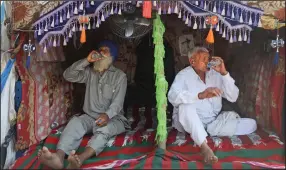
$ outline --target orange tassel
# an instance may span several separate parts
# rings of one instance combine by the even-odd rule
[[[148,0],[149,1],[144,1],[143,4],[143,17],[147,18],[151,18],[152,10],[152,1]]]
[[[82,30],[80,40],[81,43],[85,43],[86,41],[86,34],[85,27],[84,24]]]
[[[211,44],[215,43],[214,42],[214,36],[212,28],[212,25],[207,36],[206,41]]]

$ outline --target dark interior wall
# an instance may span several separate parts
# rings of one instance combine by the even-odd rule
[[[275,66],[273,62],[276,50],[270,46],[271,40],[276,40],[276,30],[265,30],[260,28],[256,28],[251,34],[251,43],[249,44],[239,42],[231,44],[227,43],[222,39],[216,39],[216,42],[220,42],[224,46],[215,45],[215,52],[218,52],[220,56],[224,58],[227,68],[230,72],[240,90],[240,94],[237,103],[243,115],[253,118],[257,120],[259,125],[271,129],[273,123],[271,119],[271,104],[272,100],[271,87],[271,77]],[[280,32],[280,37],[285,37],[285,30],[286,29],[282,28],[278,31]]]
[[[276,40],[276,30],[265,30],[261,28],[255,28],[251,33],[251,41],[250,45],[245,42],[237,42],[231,44],[216,33],[215,34],[214,55],[219,56],[223,58],[227,69],[232,75],[238,84],[245,82],[245,78],[250,72],[252,67],[262,63],[258,63],[265,61],[269,62],[273,62],[276,49],[274,49],[270,46],[271,40]],[[279,31],[280,37],[285,37],[285,29],[281,28]],[[252,60],[257,56],[257,60]],[[270,65],[271,69],[275,65]]]

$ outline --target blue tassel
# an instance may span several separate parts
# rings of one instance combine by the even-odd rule
[[[30,65],[30,61],[31,59],[30,54],[27,58],[26,65],[27,70],[28,69]]]
[[[279,61],[279,52],[276,52],[274,59],[274,65],[277,65]]]

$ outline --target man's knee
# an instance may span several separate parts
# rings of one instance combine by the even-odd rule
[[[83,123],[80,117],[79,117],[76,116],[72,118],[68,123],[66,127],[67,128],[68,127],[69,128],[73,128],[74,129],[80,127],[78,126],[82,126],[82,122]]]
[[[105,126],[97,129],[92,133],[95,133],[93,134],[97,136],[100,135],[105,138],[107,139],[111,137],[112,135],[112,133],[107,126]]]
[[[67,131],[69,131],[69,129],[74,129],[77,125],[81,123],[79,118],[75,116],[75,117],[72,118],[67,124],[64,130],[64,132]]]
[[[196,109],[195,105],[191,104],[181,104],[179,107],[179,122],[183,125],[187,123],[189,124],[194,121],[200,121],[196,111]]]
[[[100,128],[95,129],[93,133],[95,134],[93,135],[100,135],[100,134],[104,136],[105,137],[109,138],[122,133],[126,130],[125,129],[124,125],[120,120],[116,120],[114,121],[113,121],[109,123],[105,126]]]
[[[75,117],[77,116],[74,117],[69,121],[62,134],[63,135],[67,134],[69,135],[73,135],[71,136],[78,135],[76,136],[80,135],[81,136],[85,134],[87,129],[85,129],[85,125],[82,123],[84,123],[81,118],[82,117]]]
[[[249,130],[253,132],[257,130],[257,124],[256,120],[248,118],[247,119],[243,120],[247,122],[249,129]]]
[[[257,124],[255,120],[254,119],[246,118],[240,118],[238,123],[237,126],[236,130],[235,135],[246,135],[252,133],[257,130]]]

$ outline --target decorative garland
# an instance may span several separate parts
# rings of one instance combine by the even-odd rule
[[[252,31],[252,27],[261,26],[260,18],[263,13],[262,10],[246,6],[237,2],[203,1],[152,1],[153,3],[148,5],[158,12],[159,15],[164,14],[171,14],[173,13],[178,14],[178,18],[182,19],[188,27],[195,29],[206,29],[205,17],[216,15],[218,18],[218,23],[213,26],[213,27],[220,35],[231,43],[239,41],[245,41],[250,44],[250,32]],[[84,1],[73,1],[65,2],[54,10],[40,17],[33,25],[33,29],[35,29],[34,36],[38,39],[39,43],[42,47],[43,52],[47,53],[47,48],[60,46],[62,44],[64,47],[76,31],[82,31],[82,42],[85,42],[84,36],[85,30],[95,29],[111,15],[116,14],[121,15],[125,8],[125,4],[129,1],[90,1],[86,0]],[[89,19],[87,23],[80,23],[79,18],[84,15],[84,12]],[[144,1],[132,1],[132,3],[136,3],[139,8]]]
[[[165,141],[167,138],[167,121],[166,116],[167,98],[166,96],[168,88],[168,84],[165,78],[164,69],[164,64],[163,59],[165,55],[165,51],[163,41],[163,35],[165,31],[165,28],[160,18],[159,14],[156,14],[156,19],[154,19],[153,24],[153,42],[155,46],[154,55],[155,59],[154,64],[154,73],[156,77],[155,80],[156,91],[157,111],[157,117],[158,121],[157,132],[156,137],[157,143]]]

